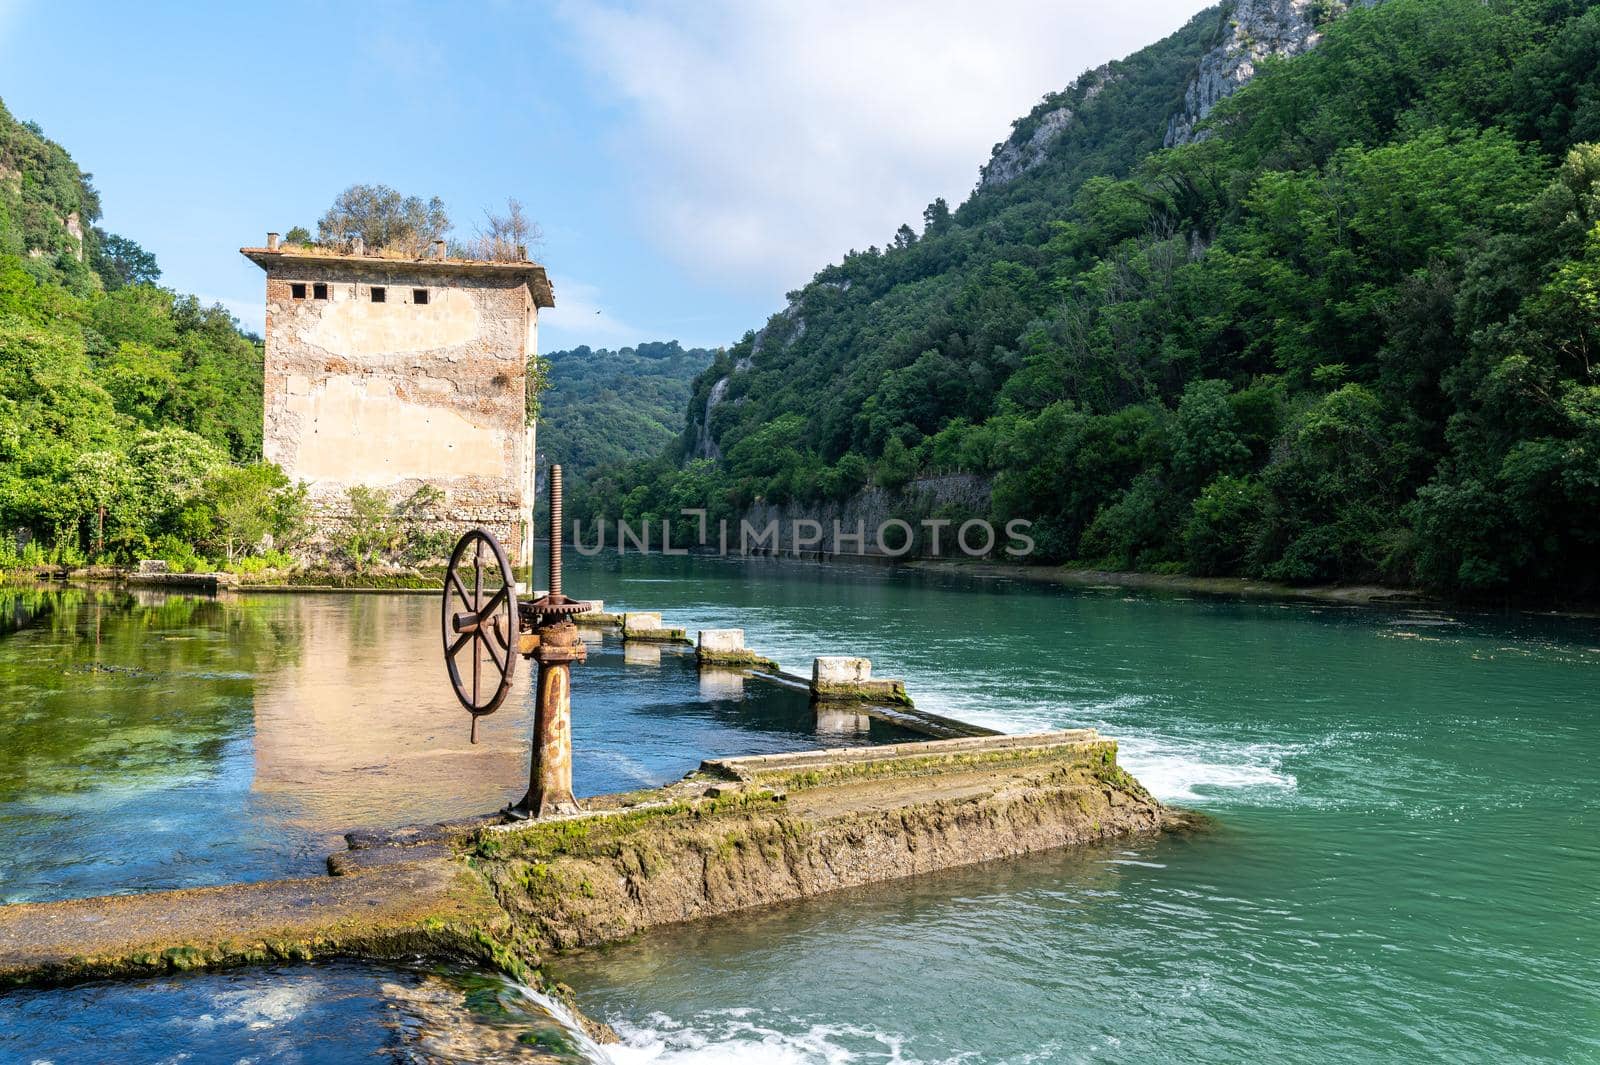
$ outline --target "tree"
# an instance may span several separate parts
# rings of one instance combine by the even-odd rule
[[[526,422],[531,424],[539,420],[541,412],[543,395],[551,385],[551,359],[536,354],[528,360],[525,371],[525,410]]]
[[[318,223],[318,242],[335,245],[361,238],[369,251],[389,250],[421,257],[431,242],[444,237],[452,226],[443,203],[436,195],[426,202],[415,196],[406,196],[384,184],[355,184],[340,193]]]
[[[903,489],[915,476],[918,470],[918,463],[915,453],[908,449],[898,435],[890,437],[878,461],[876,472],[876,481],[879,486],[891,492],[897,492]]]
[[[309,230],[303,226],[296,225],[288,230],[284,236],[285,243],[293,245],[309,245],[312,241],[312,236]]]
[[[460,257],[494,261],[517,262],[527,258],[528,248],[541,243],[544,236],[538,223],[528,218],[521,203],[516,198],[508,198],[504,213],[485,210],[485,221],[477,227],[473,238],[456,246],[452,253]]]
[[[162,275],[155,256],[130,239],[96,228],[92,266],[109,292],[131,285],[152,284]]]
[[[248,465],[221,467],[210,476],[205,489],[206,500],[214,512],[214,538],[229,562],[262,548],[271,536],[274,548],[283,549],[294,545],[305,526],[307,513],[306,492],[303,485],[292,485],[279,467],[271,463],[259,462]]]

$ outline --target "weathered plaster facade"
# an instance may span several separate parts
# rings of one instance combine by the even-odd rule
[[[532,456],[525,424],[525,366],[537,351],[537,310],[554,305],[545,269],[531,262],[502,263],[439,258],[411,259],[277,247],[269,237],[269,247],[240,249],[266,272],[263,455],[306,484],[320,524],[327,528],[344,517],[348,488],[360,485],[382,490],[395,502],[407,499],[426,483],[445,493],[443,509],[427,518],[453,530],[482,524],[516,554],[528,503]]]

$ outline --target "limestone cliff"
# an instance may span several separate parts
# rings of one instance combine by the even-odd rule
[[[979,184],[980,190],[1004,186],[1045,160],[1049,149],[1059,136],[1076,118],[1078,110],[1091,101],[1117,76],[1110,63],[1082,75],[1057,96],[1046,102],[1055,105],[1033,115],[1015,127],[1011,137],[995,147],[991,160],[982,168]]]
[[[1163,145],[1169,147],[1204,138],[1208,133],[1199,126],[1219,101],[1231,95],[1254,76],[1258,63],[1270,56],[1293,56],[1309,50],[1319,42],[1325,25],[1354,5],[1368,6],[1380,0],[1254,0],[1236,0],[1227,20],[1224,39],[1201,60],[1198,72],[1185,91],[1184,106],[1170,117]]]
[[[918,477],[896,493],[871,485],[843,500],[756,502],[745,509],[740,519],[758,533],[775,524],[781,545],[774,553],[790,553],[797,522],[815,521],[822,529],[822,543],[810,549],[834,553],[833,531],[837,525],[843,538],[864,530],[864,543],[843,540],[840,553],[883,555],[876,542],[877,531],[894,518],[915,524],[924,518],[944,518],[955,522],[942,535],[938,556],[959,556],[954,529],[960,522],[989,513],[993,486],[991,478],[967,472]],[[925,532],[915,539],[907,555],[920,558],[931,553],[931,544]],[[890,529],[886,533],[889,550],[899,552],[903,533]]]
[[[1230,95],[1253,77],[1258,64],[1268,56],[1294,56],[1315,47],[1326,24],[1356,5],[1370,5],[1381,0],[1232,0],[1209,12],[1221,21],[1217,42],[1200,59],[1184,91],[1181,107],[1169,116],[1163,143],[1167,148],[1206,136],[1199,126],[1219,101]],[[1083,118],[1083,111],[1103,89],[1123,76],[1119,63],[1110,63],[1085,73],[1059,93],[1051,95],[1025,119],[1017,123],[1008,139],[995,147],[991,159],[981,170],[979,191],[1004,187],[1044,162],[1063,141],[1063,134]]]

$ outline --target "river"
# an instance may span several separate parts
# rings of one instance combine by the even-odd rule
[[[1122,740],[1122,763],[1164,800],[1210,813],[1212,832],[984,866],[658,933],[557,966],[587,1011],[614,1024],[626,1041],[605,1053],[616,1062],[1448,1061],[1600,1061],[1600,955],[1594,914],[1600,901],[1600,627],[1583,620],[1160,597],[869,567],[613,556],[571,560],[567,589],[617,608],[661,609],[687,627],[744,627],[750,645],[798,669],[815,653],[866,654],[881,675],[903,676],[921,708],[1011,731],[1088,724]],[[76,656],[51,675],[27,666],[62,641],[60,616],[0,640],[0,722],[28,722],[32,756],[10,739],[0,757],[0,829],[8,842],[0,893],[15,900],[238,877],[232,848],[189,846],[120,859],[80,806],[158,825],[184,803],[209,802],[213,822],[255,825],[250,868],[307,869],[325,850],[336,824],[449,816],[505,801],[523,770],[526,700],[495,715],[478,750],[465,746],[465,720],[439,701],[432,601],[379,597],[246,597],[235,603],[146,608],[212,614],[121,636],[137,674],[79,670],[88,618],[73,622]],[[684,663],[630,664],[603,645],[575,678],[575,749],[580,788],[591,792],[677,776],[701,755],[816,744],[803,715],[777,688],[702,693]],[[30,993],[31,1032],[87,1001],[82,991]],[[70,693],[90,681],[109,685],[102,703],[76,714]],[[148,710],[94,726],[132,697]],[[369,990],[395,982],[334,973]],[[258,1060],[323,1060],[275,1056],[263,1037]],[[135,645],[160,649],[156,671]]]

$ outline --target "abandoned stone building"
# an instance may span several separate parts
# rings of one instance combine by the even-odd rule
[[[422,516],[431,526],[455,532],[476,524],[489,528],[510,552],[518,553],[532,495],[532,434],[525,417],[526,364],[537,352],[537,312],[554,305],[551,286],[543,266],[527,261],[503,262],[447,258],[442,240],[424,259],[281,245],[276,234],[269,234],[266,246],[240,249],[266,273],[263,455],[307,486],[317,524],[325,533],[346,517],[349,488],[362,485],[384,492],[393,503],[411,498],[425,484],[444,493],[441,507]]]

